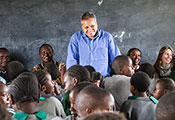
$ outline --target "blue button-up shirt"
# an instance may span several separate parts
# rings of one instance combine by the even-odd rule
[[[115,57],[121,54],[119,49],[114,39],[111,34],[102,30],[98,29],[96,37],[92,40],[87,37],[85,33],[81,30],[82,31],[73,34],[70,40],[69,47],[68,45],[67,58],[66,63],[67,69],[73,65],[78,64],[83,65],[81,66],[89,65],[93,66],[95,68],[96,72],[100,72],[104,77],[109,76],[110,70],[110,65]]]

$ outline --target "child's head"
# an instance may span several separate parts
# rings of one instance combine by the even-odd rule
[[[10,60],[10,56],[8,50],[5,48],[0,48],[0,69],[1,71],[5,71],[6,69],[6,67],[8,63]]]
[[[92,83],[88,82],[82,82],[80,83],[71,89],[71,91],[69,95],[69,100],[71,104],[70,109],[71,113],[74,118],[76,118],[77,114],[77,113],[75,109],[75,101],[76,97],[81,90],[86,87],[90,85],[94,85]]]
[[[89,86],[87,87],[80,91],[80,92],[77,96],[75,102],[75,106],[77,113],[80,117],[84,117],[91,113],[96,112],[105,111],[109,111],[111,110],[112,112],[114,105],[114,99],[111,93],[108,92],[104,89],[94,86]]]
[[[145,73],[140,71],[138,72],[137,72],[131,77],[130,82],[130,90],[133,95],[136,95],[138,93],[145,93],[148,89],[150,83],[149,76]]]
[[[95,68],[93,66],[87,65],[85,66],[84,66],[90,73],[95,72]]]
[[[9,108],[10,106],[10,98],[8,93],[8,89],[7,85],[3,83],[0,81],[0,102],[4,105]]]
[[[149,63],[144,63],[142,64],[141,64],[138,70],[139,71],[141,71],[147,73],[150,78],[153,78],[155,71],[154,67],[152,67],[154,66]]]
[[[18,75],[24,71],[25,71],[25,67],[24,66],[21,62],[17,61],[11,61],[7,66],[7,74],[10,81],[13,81]]]
[[[84,120],[126,120],[126,119],[124,115],[117,112],[101,112],[97,113],[93,113],[87,116]]]
[[[31,102],[39,102],[39,96],[38,83],[37,78],[33,73],[29,72],[24,72],[18,76],[12,83],[10,86],[10,90],[9,92],[12,98],[12,103],[17,105],[18,103],[22,103],[26,102],[30,103]],[[20,107],[18,107],[16,108],[20,109]]]
[[[157,120],[174,120],[175,116],[175,92],[171,92],[161,97],[157,105],[156,110],[156,114]]]
[[[133,65],[132,67],[132,62],[130,58],[128,56],[120,55],[121,56],[117,56],[113,61],[112,66],[113,71],[114,69],[115,74],[124,75],[128,76],[132,76],[134,72],[133,68],[132,70]]]
[[[103,78],[103,74],[102,76],[99,72],[92,72],[91,75],[91,81],[89,82],[91,82],[97,86],[98,88],[100,85],[100,83],[102,83],[104,76]]]
[[[172,79],[168,78],[162,78],[156,82],[155,85],[155,89],[153,93],[153,96],[157,99],[158,99],[165,94],[166,94],[171,91],[174,91],[175,89],[175,83]]]
[[[57,80],[57,79],[60,75],[58,66],[56,64],[52,62],[48,62],[47,64],[46,62],[44,69],[48,72],[49,72],[52,77],[52,80]]]
[[[64,75],[65,91],[67,91],[71,89],[80,82],[84,81],[88,81],[90,78],[90,74],[88,70],[82,66],[80,65],[74,65],[68,69]]]
[[[36,75],[38,82],[41,86],[41,92],[46,93],[47,94],[55,92],[54,91],[54,85],[52,81],[51,75],[47,72],[42,70],[39,70],[32,72]]]
[[[39,48],[39,51],[40,57],[43,63],[45,64],[45,63],[53,61],[53,57],[54,53],[52,46],[48,44],[44,44],[40,46],[42,47]]]
[[[129,56],[130,57],[133,63],[133,65],[137,65],[140,64],[141,58],[142,53],[141,50],[140,50],[137,48],[132,48],[128,51],[127,56]]]

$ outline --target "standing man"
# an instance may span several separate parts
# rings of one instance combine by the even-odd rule
[[[101,73],[104,77],[109,76],[110,70],[110,66],[112,63],[113,59],[117,56],[121,54],[119,48],[118,48],[114,39],[111,34],[100,29],[98,29],[98,26],[95,14],[91,12],[87,12],[83,14],[81,21],[82,29],[80,32],[76,32],[76,33],[72,35],[68,48],[67,59],[66,63],[67,69],[73,65],[78,64],[85,66],[86,65],[90,65],[94,67],[96,71]]]

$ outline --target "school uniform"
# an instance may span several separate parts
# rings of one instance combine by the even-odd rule
[[[123,103],[121,107],[120,112],[124,113],[125,117],[129,120],[156,120],[156,115],[155,111],[156,107],[156,103],[155,105],[149,98],[145,97],[132,96],[128,98],[128,100]]]
[[[103,83],[106,90],[107,90],[113,95],[115,100],[115,104],[116,110],[120,110],[120,108],[124,101],[125,101],[129,98],[128,97],[132,95],[129,88],[130,79],[131,78],[124,75],[113,75],[112,77],[108,77],[104,79],[104,83]]]

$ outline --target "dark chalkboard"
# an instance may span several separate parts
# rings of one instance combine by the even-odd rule
[[[35,65],[41,63],[38,50],[43,43],[47,43],[52,45],[54,49],[55,53],[54,60],[65,62],[67,53],[67,48],[71,35],[75,32],[81,30],[80,17],[84,12],[89,11],[93,11],[97,16],[98,24],[100,28],[109,32],[113,35],[122,53],[125,54],[130,48],[135,47],[140,48],[143,54],[142,62],[147,62],[154,63],[160,48],[165,45],[171,45],[175,50],[175,33],[174,35],[175,27],[175,0],[0,0],[0,47],[4,47],[8,48],[11,54],[12,60],[18,60],[24,63],[27,68],[30,69]]]

